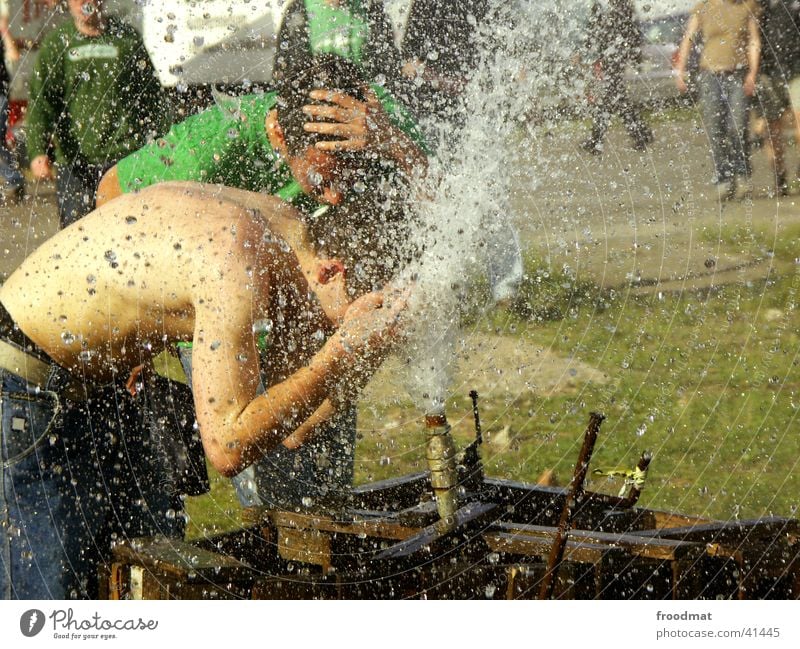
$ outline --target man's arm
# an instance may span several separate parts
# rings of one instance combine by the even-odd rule
[[[686,93],[688,89],[685,78],[686,67],[691,49],[693,40],[699,28],[699,19],[696,13],[692,13],[690,17],[681,43],[678,52],[675,69],[676,74],[675,81],[679,92]]]
[[[748,71],[743,84],[745,94],[750,97],[754,96],[760,62],[761,43],[759,26],[757,18],[751,14],[748,20],[748,34],[749,38],[747,51]]]
[[[256,346],[253,340],[252,321],[247,319],[232,327],[233,314],[226,308],[210,308],[208,300],[197,310],[192,375],[196,414],[205,451],[210,462],[223,476],[235,475],[296,432],[290,443],[296,445],[302,442],[310,431],[327,416],[327,410],[320,407],[332,395],[344,394],[365,383],[385,356],[396,329],[398,316],[405,306],[401,299],[384,306],[382,294],[368,294],[356,301],[350,308],[341,327],[309,361],[286,379],[256,397],[259,375]],[[251,304],[252,296],[226,282],[233,290],[220,291],[226,305]],[[230,338],[212,333],[239,331]]]
[[[54,133],[58,116],[62,112],[63,82],[56,49],[50,45],[52,39],[46,39],[38,54],[30,81],[29,92],[30,96],[29,109],[26,118],[26,142],[31,162],[31,170],[37,179],[48,180],[53,178],[53,172],[47,151]]]

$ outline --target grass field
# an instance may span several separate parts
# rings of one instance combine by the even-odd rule
[[[511,349],[536,350],[594,367],[593,379],[560,381],[559,388],[541,392],[524,375],[532,359],[510,355],[504,375],[493,376],[489,382],[514,384],[512,391],[492,390],[480,402],[487,441],[482,451],[489,475],[533,481],[544,469],[553,469],[563,484],[571,473],[590,410],[606,415],[591,467],[633,467],[644,449],[654,453],[647,485],[640,502],[644,506],[724,519],[796,514],[800,500],[800,437],[797,426],[800,401],[799,346],[800,318],[796,306],[800,298],[799,225],[784,230],[780,240],[770,240],[768,234],[733,227],[714,234],[721,247],[743,249],[769,257],[772,269],[764,281],[738,283],[700,292],[634,296],[626,290],[601,292],[590,284],[577,285],[568,278],[529,265],[521,297],[511,309],[473,316],[466,338],[503,337]],[[355,481],[360,483],[425,469],[420,414],[393,388],[391,400],[363,400],[360,409]],[[239,508],[226,481],[215,477],[212,493],[189,501],[190,536],[229,529],[239,524]],[[461,385],[447,406],[458,444],[465,446],[473,435],[468,385]],[[593,489],[616,492],[620,485],[597,477],[590,483]]]

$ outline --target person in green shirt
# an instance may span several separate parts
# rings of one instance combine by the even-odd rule
[[[168,104],[141,38],[131,26],[104,15],[102,0],[67,0],[71,20],[63,22],[44,38],[30,83],[30,107],[27,119],[27,142],[33,175],[40,180],[56,179],[60,226],[64,227],[93,209],[96,186],[104,172],[122,157],[138,149],[154,136],[162,133],[170,123]],[[51,144],[55,144],[56,162],[55,174],[48,153]]]
[[[98,205],[117,196],[168,180],[195,180],[273,194],[291,202],[304,195],[322,203],[337,205],[344,193],[334,185],[318,189],[308,179],[307,168],[331,153],[344,152],[351,154],[368,151],[408,178],[426,169],[425,145],[412,117],[384,88],[376,84],[365,84],[352,64],[334,55],[315,57],[315,63],[281,83],[279,90],[234,98],[222,98],[215,106],[172,126],[166,134],[119,161],[102,179],[98,192]],[[348,83],[362,85],[360,97],[327,90],[313,79],[325,76],[319,70],[340,67],[339,78],[349,78]],[[306,130],[326,137],[303,148],[302,131]],[[279,96],[294,95],[294,108],[279,108]],[[290,119],[299,138],[287,138],[285,125]]]

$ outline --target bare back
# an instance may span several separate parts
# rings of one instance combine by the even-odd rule
[[[117,372],[124,372],[143,361],[152,349],[163,348],[163,341],[193,340],[197,308],[215,311],[224,316],[216,322],[229,329],[252,323],[253,310],[268,309],[269,274],[276,272],[288,261],[265,242],[269,222],[292,220],[294,210],[277,199],[232,189],[188,183],[167,183],[116,199],[52,237],[25,260],[0,289],[0,299],[22,330],[55,360],[70,370],[79,365],[90,375],[104,380]]]

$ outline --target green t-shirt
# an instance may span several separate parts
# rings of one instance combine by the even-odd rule
[[[130,192],[162,181],[183,180],[220,184],[260,192],[275,193],[293,180],[289,169],[281,160],[269,142],[265,127],[266,116],[276,103],[276,93],[270,93],[227,99],[213,107],[176,124],[163,136],[120,161],[117,167],[122,192]]]
[[[163,133],[171,121],[167,102],[141,38],[132,27],[110,18],[102,35],[90,38],[79,33],[72,20],[67,20],[47,35],[42,44],[30,82],[30,106],[26,121],[27,147],[31,158],[46,153],[51,137],[55,136],[58,160],[63,163],[78,161],[100,165],[109,164],[139,148],[153,135]]]
[[[268,114],[276,105],[277,97],[275,91],[263,94],[224,99],[216,105],[173,126],[165,136],[156,140],[120,161],[117,166],[118,177],[122,191],[126,193],[160,182],[172,180],[187,180],[218,184],[277,195],[286,200],[298,200],[302,191],[286,165],[271,146],[266,133],[265,122]],[[373,84],[373,89],[393,123],[426,151],[425,144],[415,122],[404,108],[382,87]]]

